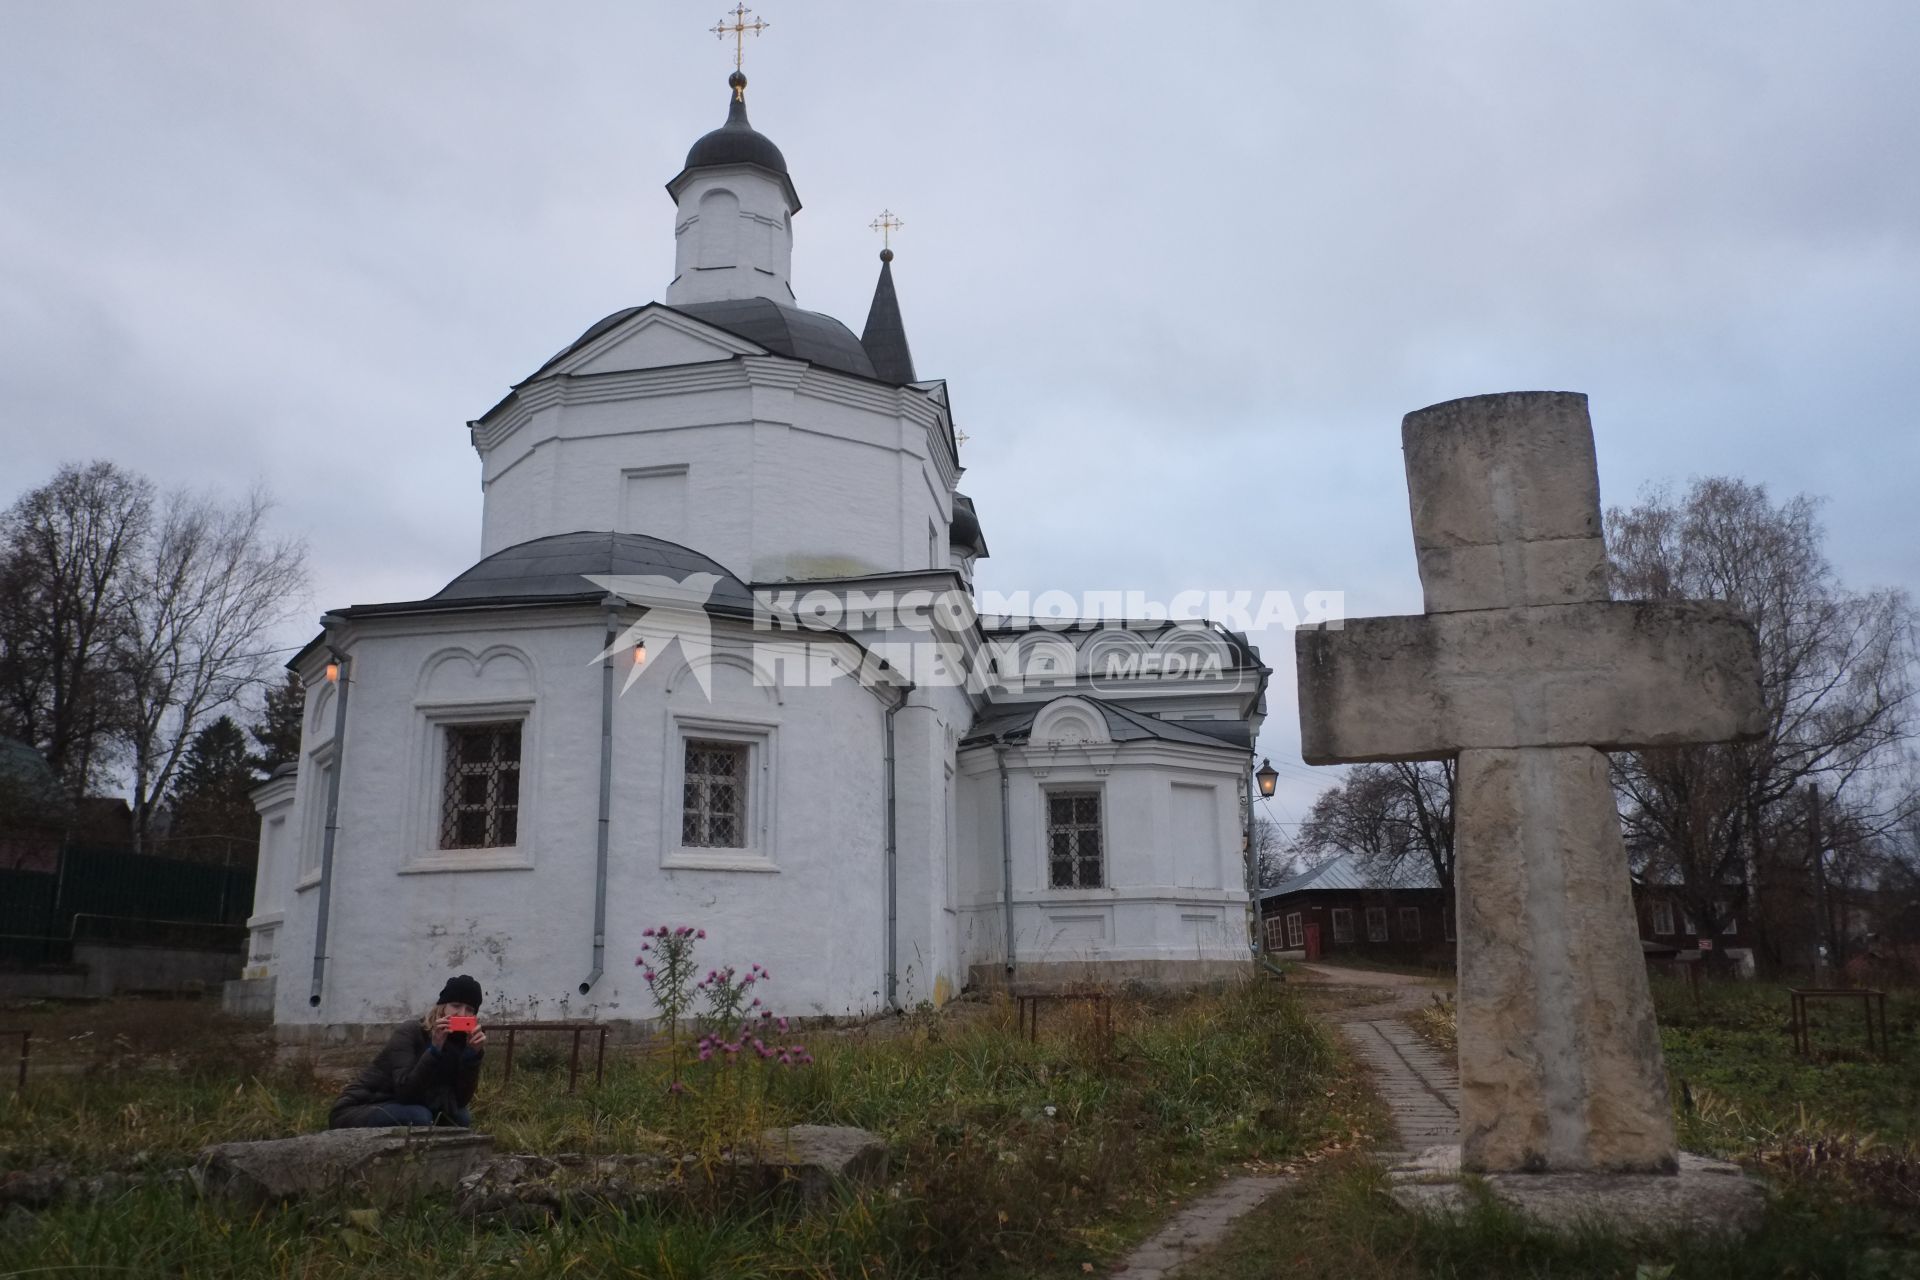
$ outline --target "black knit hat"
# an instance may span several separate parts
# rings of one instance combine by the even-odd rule
[[[480,984],[470,976],[462,974],[449,978],[438,997],[436,1004],[460,1003],[478,1010],[482,1000],[482,990]]]

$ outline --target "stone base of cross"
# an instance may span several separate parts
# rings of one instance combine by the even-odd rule
[[[1671,1110],[1605,751],[1752,738],[1764,729],[1754,629],[1723,604],[1611,602],[1592,434],[1584,395],[1532,392],[1458,399],[1406,415],[1402,440],[1426,614],[1351,620],[1295,633],[1303,757],[1311,764],[1458,758],[1454,801],[1462,1163],[1469,1171],[1570,1170],[1671,1171],[1678,1165]]]

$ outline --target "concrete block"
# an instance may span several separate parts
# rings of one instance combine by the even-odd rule
[[[1469,1170],[1671,1170],[1677,1153],[1663,1062],[1631,899],[1628,871],[1605,756],[1588,747],[1551,750],[1462,752],[1456,780],[1456,888],[1459,906],[1458,1026],[1461,1136]]]
[[[1467,749],[1583,745],[1618,750],[1754,737],[1766,727],[1759,692],[1757,639],[1751,624],[1723,603],[1594,603],[1346,620],[1341,629],[1302,628],[1295,633],[1303,756],[1310,764],[1443,758]]]
[[[1631,1234],[1681,1232],[1719,1236],[1745,1235],[1758,1227],[1768,1198],[1764,1187],[1733,1164],[1683,1152],[1673,1173],[1503,1173],[1484,1176],[1479,1183],[1498,1201],[1553,1232],[1570,1235],[1590,1226]],[[1463,1215],[1476,1199],[1461,1172],[1459,1147],[1431,1148],[1390,1170],[1390,1190],[1396,1201],[1416,1212],[1439,1216]]]
[[[740,1161],[759,1168],[769,1190],[778,1190],[812,1202],[826,1198],[840,1183],[869,1187],[879,1185],[886,1178],[888,1155],[885,1141],[876,1133],[850,1126],[798,1125],[765,1130],[751,1151],[740,1154]]]
[[[246,978],[230,980],[222,985],[222,1011],[233,1016],[272,1018],[275,989],[275,978],[270,976],[262,978]]]
[[[1415,543],[1428,612],[1606,600],[1607,586],[1596,461],[1586,397],[1578,393],[1516,392],[1453,400],[1410,413],[1403,420],[1402,437]]]
[[[494,1138],[465,1129],[392,1128],[335,1130],[285,1139],[219,1144],[202,1150],[194,1174],[205,1195],[256,1208],[291,1200],[344,1195],[383,1204],[405,1203],[428,1195],[453,1191],[462,1179],[491,1156]]]

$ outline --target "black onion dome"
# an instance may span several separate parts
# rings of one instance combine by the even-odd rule
[[[688,152],[682,172],[668,185],[669,193],[677,192],[689,173],[699,169],[743,165],[764,169],[780,178],[796,211],[800,202],[793,189],[786,161],[779,147],[749,124],[744,99],[745,76],[736,71],[729,81],[733,91],[725,124],[699,138]]]
[[[684,165],[686,169],[734,164],[755,164],[785,176],[788,172],[784,156],[773,142],[752,128],[747,117],[743,93],[737,91],[730,101],[727,121],[723,126],[701,137],[689,151]],[[737,89],[744,89],[745,77],[736,72],[733,81]]]

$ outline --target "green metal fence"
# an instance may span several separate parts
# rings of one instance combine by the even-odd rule
[[[0,961],[29,965],[70,963],[73,942],[94,940],[221,949],[242,947],[252,905],[253,871],[87,846],[68,846],[53,872],[0,870]]]

